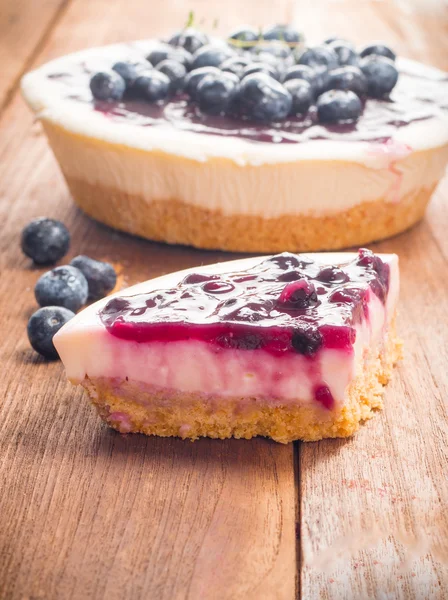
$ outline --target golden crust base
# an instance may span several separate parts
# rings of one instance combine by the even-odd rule
[[[222,439],[232,437],[249,439],[255,436],[269,437],[278,442],[285,443],[296,440],[313,441],[325,438],[348,437],[358,430],[361,422],[373,417],[373,410],[382,407],[383,387],[391,377],[393,366],[401,356],[401,344],[392,329],[383,350],[367,353],[363,372],[355,378],[348,388],[346,402],[340,410],[331,411],[315,406],[296,406],[292,403],[284,404],[275,400],[265,402],[261,399],[206,397],[196,394],[145,389],[142,384],[108,379],[85,379],[82,385],[86,388],[102,419],[112,427],[123,433],[140,432],[149,435],[176,436],[193,440],[203,436]]]
[[[420,189],[404,197],[396,204],[381,199],[361,204],[345,211],[325,216],[287,215],[275,218],[247,215],[228,216],[220,212],[186,204],[177,200],[148,202],[143,196],[130,195],[117,189],[91,184],[66,176],[68,186],[77,204],[89,216],[116,229],[153,240],[202,248],[239,252],[260,252],[265,253],[289,251],[294,252],[333,250],[362,245],[397,234],[409,228],[423,217],[426,207],[436,186]]]

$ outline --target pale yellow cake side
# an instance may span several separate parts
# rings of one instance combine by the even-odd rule
[[[315,160],[261,165],[239,165],[229,159],[211,158],[203,162],[157,151],[145,151],[75,134],[49,121],[43,120],[45,131],[76,203],[89,216],[114,228],[153,240],[212,249],[248,252],[310,251],[336,249],[363,245],[404,231],[421,219],[435,187],[443,175],[448,159],[448,146],[412,153],[385,168],[375,170],[357,162]],[[348,200],[349,207],[340,209]]]
[[[372,417],[375,409],[382,408],[384,387],[391,377],[394,364],[400,359],[402,346],[392,327],[382,348],[365,352],[364,367],[347,389],[346,400],[341,409],[331,411],[317,406],[301,406],[300,401],[284,403],[274,399],[206,397],[197,394],[147,389],[137,382],[87,378],[82,382],[102,419],[110,426],[123,433],[140,432],[148,435],[167,436],[176,436],[193,440],[203,436],[223,439],[232,437],[249,439],[256,436],[265,436],[284,444],[295,440],[314,441],[326,438],[348,437],[356,432],[362,422]]]

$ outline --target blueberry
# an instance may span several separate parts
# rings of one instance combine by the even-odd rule
[[[322,345],[322,336],[318,330],[310,326],[306,326],[299,329],[295,329],[292,334],[291,343],[294,350],[301,354],[308,356],[314,355]]]
[[[171,83],[170,79],[163,73],[156,70],[151,70],[142,73],[139,75],[132,86],[131,90],[132,94],[139,98],[154,102],[164,100],[169,94]]]
[[[368,90],[369,95],[376,98],[381,98],[387,96],[395,86],[398,80],[398,72],[392,60],[378,55],[371,55],[361,60],[359,65],[367,80]]]
[[[333,70],[329,72],[328,83],[328,89],[349,90],[354,92],[359,96],[364,96],[367,92],[367,80],[364,74],[359,68],[352,66],[345,66]]]
[[[287,70],[284,78],[284,82],[294,79],[298,79],[307,81],[312,86],[316,78],[316,75],[314,70],[306,65],[294,65]]]
[[[290,112],[293,115],[306,114],[314,99],[313,89],[307,81],[300,79],[290,79],[284,83],[285,89],[291,94],[292,100],[292,106]]]
[[[338,65],[338,57],[334,50],[327,45],[324,45],[306,49],[306,50],[300,53],[296,53],[298,64],[304,64],[314,69],[322,70],[336,68]]]
[[[257,73],[247,76],[242,80],[240,91],[238,97],[240,111],[249,118],[263,122],[269,122],[283,119],[289,114],[292,104],[292,98],[289,92],[277,81],[271,77],[263,73]]]
[[[232,40],[236,41],[235,46],[241,48],[249,48],[253,46],[260,38],[259,32],[252,28],[248,27],[243,27],[234,31],[229,37],[230,42],[232,45]]]
[[[136,65],[132,63],[126,62],[118,62],[113,65],[112,70],[119,74],[124,80],[127,88],[134,82],[138,75],[138,69]]]
[[[184,79],[186,75],[187,71],[184,65],[174,60],[170,59],[166,59],[157,64],[156,69],[167,76],[170,81],[170,92],[176,93],[182,90],[184,83]]]
[[[235,74],[221,72],[219,75],[206,75],[200,82],[197,88],[196,97],[200,110],[205,113],[217,115],[223,113],[228,109],[238,90],[239,80]]]
[[[341,40],[337,40],[329,44],[329,46],[336,54],[338,58],[338,62],[340,66],[351,65],[357,65],[359,61],[359,56],[352,45],[347,42]]]
[[[54,264],[59,260],[67,253],[70,243],[70,233],[62,222],[44,217],[40,217],[33,220],[23,229],[21,237],[21,247],[24,253],[33,260],[35,264],[41,265]]]
[[[202,67],[197,69],[190,71],[186,77],[185,82],[184,89],[187,94],[194,100],[196,98],[196,94],[197,88],[202,79],[207,75],[211,74],[216,75],[220,74],[220,70],[215,67]]]
[[[364,58],[364,57],[372,55],[382,56],[387,58],[393,61],[396,59],[396,54],[387,46],[381,43],[377,43],[375,44],[371,44],[367,46],[360,52],[360,56]]]
[[[191,27],[187,27],[173,35],[168,42],[171,45],[177,47],[182,47],[191,54],[193,54],[203,46],[209,43],[208,36],[204,33],[199,31]]]
[[[191,67],[192,70],[202,67],[209,66],[219,67],[225,60],[233,56],[234,56],[234,51],[229,47],[225,45],[218,45],[208,44],[199,49],[193,56],[193,61]]]
[[[125,80],[116,71],[110,70],[112,71],[104,71],[95,73],[90,80],[90,89],[95,99],[105,101],[120,101],[122,98],[126,87]]]
[[[334,42],[345,42],[347,41],[338,36],[330,36],[324,40],[323,44],[331,44]]]
[[[184,65],[187,70],[190,69],[193,59],[192,55],[181,46],[177,47],[170,46],[169,44],[162,44],[151,51],[147,57],[147,59],[153,66],[157,66],[162,60],[170,59],[179,62]]]
[[[289,25],[281,25],[277,24],[263,31],[263,38],[266,40],[279,40],[284,42],[293,44],[301,41],[302,37],[297,30],[296,30]]]
[[[161,42],[154,46],[147,56],[147,60],[155,67],[159,62],[168,58],[169,54],[173,51],[173,47],[169,44]]]
[[[65,308],[57,306],[47,306],[36,311],[30,318],[28,322],[27,329],[28,336],[30,343],[34,350],[46,358],[51,359],[58,359],[58,354],[53,343],[53,337],[61,328],[66,323],[75,316],[74,312]]]
[[[262,42],[254,47],[253,51],[258,54],[265,53],[273,55],[276,59],[280,59],[282,60],[286,59],[291,55],[291,51],[287,44],[281,41],[274,40],[270,42]]]
[[[353,91],[331,90],[321,95],[317,102],[317,109],[319,121],[323,123],[335,123],[343,121],[354,121],[358,119],[362,111],[362,103],[358,96]]]
[[[289,283],[285,287],[276,303],[277,310],[282,311],[293,311],[306,309],[319,303],[315,287],[313,283],[303,278]]]
[[[70,261],[70,265],[78,269],[82,272],[88,283],[88,297],[92,300],[96,300],[104,297],[115,287],[117,279],[116,273],[112,265],[106,262],[99,261],[83,255],[79,255]]]
[[[220,68],[223,72],[228,72],[232,73],[240,78],[242,77],[244,69],[250,63],[250,59],[242,56],[236,56],[228,59],[223,62]]]
[[[277,70],[271,66],[265,63],[258,62],[254,62],[248,64],[243,70],[241,77],[242,79],[249,75],[258,73],[262,73],[267,75],[275,79],[278,79],[279,75]]]
[[[60,266],[50,271],[41,276],[37,282],[35,288],[35,296],[37,301],[40,306],[61,306],[76,312],[80,307],[86,303],[88,296],[88,281],[80,270],[72,266]]]

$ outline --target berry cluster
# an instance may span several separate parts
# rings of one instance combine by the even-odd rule
[[[229,115],[246,120],[268,123],[306,114],[312,106],[316,106],[318,120],[323,123],[334,123],[357,120],[363,111],[363,100],[369,97],[386,99],[398,81],[394,51],[382,44],[372,44],[357,52],[352,44],[337,37],[329,38],[321,45],[307,48],[303,44],[300,34],[289,26],[275,25],[262,33],[250,28],[242,28],[231,34],[227,40],[211,40],[206,34],[191,27],[187,27],[174,35],[166,42],[158,42],[145,59],[137,63],[116,62],[110,70],[95,73],[90,80],[90,88],[95,100],[115,102],[125,99],[137,99],[149,102],[161,102],[180,94],[187,95],[202,113],[214,115]]]
[[[37,303],[42,307],[31,316],[27,328],[30,344],[37,352],[47,358],[58,358],[53,342],[53,337],[65,323],[75,316],[75,312],[81,308],[88,300],[97,300],[108,294],[116,285],[117,277],[113,266],[108,263],[99,261],[83,255],[79,255],[72,259],[69,265],[59,266],[43,274],[36,283],[34,291]],[[52,265],[65,256],[70,246],[70,235],[64,224],[57,220],[46,218],[39,218],[30,222],[22,231],[21,246],[24,253],[38,265]]]

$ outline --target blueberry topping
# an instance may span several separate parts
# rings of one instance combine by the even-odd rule
[[[112,70],[122,77],[125,82],[127,88],[134,82],[138,75],[138,70],[135,64],[127,62],[117,62],[112,66]]]
[[[199,273],[192,273],[188,275],[187,275],[183,281],[182,280],[182,284],[187,285],[191,285],[189,284],[195,285],[201,283],[202,283],[213,280],[217,278],[217,276],[201,274]]]
[[[219,75],[206,75],[200,82],[196,91],[196,97],[200,110],[205,113],[217,115],[226,112],[235,96],[238,89],[239,81],[238,77],[230,73],[221,72]]]
[[[24,254],[32,259],[35,264],[42,265],[48,265],[56,263],[59,260],[67,253],[70,243],[70,233],[62,222],[44,217],[33,219],[23,230],[21,236],[21,247]]]
[[[297,60],[298,64],[304,64],[314,69],[321,70],[336,68],[338,65],[338,57],[334,50],[329,45],[324,45],[306,49],[306,50],[300,53]]]
[[[184,65],[187,70],[190,69],[193,58],[191,54],[182,47],[173,47],[168,44],[162,44],[151,51],[147,57],[147,59],[153,66],[157,66],[162,61],[168,59],[174,60]]]
[[[269,122],[284,119],[290,112],[292,104],[292,98],[290,93],[277,81],[271,77],[262,73],[247,75],[242,81],[238,98],[240,111],[249,118],[262,122]]]
[[[291,51],[287,44],[281,41],[272,41],[265,43],[261,42],[254,47],[253,51],[257,54],[271,54],[274,58],[283,60],[288,58],[291,54]]]
[[[86,303],[88,296],[88,281],[80,270],[72,266],[57,267],[41,276],[37,282],[35,288],[35,296],[37,301],[40,306],[61,306],[75,312]]]
[[[335,401],[333,396],[330,390],[327,385],[319,385],[314,391],[315,400],[322,405],[326,409],[331,411],[334,407]]]
[[[368,90],[369,95],[378,98],[387,97],[395,86],[398,80],[398,71],[394,63],[390,59],[377,55],[370,55],[360,61],[360,68],[364,74],[367,80]]]
[[[359,56],[352,45],[347,42],[341,40],[337,40],[329,44],[329,45],[336,54],[338,58],[338,62],[340,66],[352,65],[356,66],[359,61]]]
[[[288,25],[281,25],[279,24],[272,27],[265,29],[263,33],[263,38],[266,40],[279,40],[283,42],[294,44],[300,42],[302,38],[298,31]]]
[[[46,358],[51,359],[58,359],[58,354],[53,343],[53,337],[61,328],[66,323],[75,316],[74,312],[65,308],[57,306],[47,306],[36,311],[28,321],[27,330],[29,341],[34,350]]]
[[[319,121],[323,123],[337,123],[343,121],[356,121],[359,117],[362,111],[362,103],[358,96],[353,91],[331,90],[321,95],[317,102],[317,108]]]
[[[197,69],[190,71],[186,77],[184,89],[187,94],[194,100],[196,99],[196,94],[197,88],[201,80],[207,75],[220,75],[220,70],[215,67],[202,67]]]
[[[240,334],[236,333],[238,334],[225,335],[218,337],[217,341],[219,345],[226,348],[242,350],[255,350],[263,347],[263,338],[256,334]]]
[[[233,56],[234,52],[230,47],[223,45],[215,45],[209,44],[200,48],[193,56],[193,61],[191,67],[192,70],[202,67],[209,66],[219,67],[225,60]]]
[[[172,46],[168,44],[164,43],[158,43],[150,52],[147,56],[147,61],[151,62],[151,65],[155,66],[163,60],[167,59],[169,55],[173,50]]]
[[[263,63],[259,62],[251,62],[244,68],[241,77],[241,79],[245,78],[246,76],[258,73],[262,73],[267,75],[275,79],[278,79],[279,75],[277,70],[273,67],[268,64]]]
[[[371,44],[367,46],[360,52],[360,56],[364,58],[364,57],[372,55],[382,56],[387,58],[393,61],[396,59],[396,54],[387,46],[378,42],[377,44]]]
[[[299,79],[307,81],[312,87],[316,77],[315,72],[312,68],[305,65],[294,65],[287,70],[284,78],[284,82],[294,79]]]
[[[367,80],[364,74],[359,68],[352,66],[345,66],[333,70],[329,72],[327,85],[328,89],[337,90],[350,90],[354,92],[359,96],[364,96],[367,92]]]
[[[170,81],[170,90],[172,93],[176,93],[182,90],[184,83],[184,79],[187,71],[184,65],[174,60],[170,59],[166,59],[157,64],[156,69],[167,76]]]
[[[319,281],[324,283],[337,284],[344,283],[349,280],[349,276],[343,271],[339,268],[334,266],[330,266],[324,268],[320,270],[316,278]]]
[[[302,79],[290,79],[284,83],[284,87],[290,94],[292,98],[292,106],[290,112],[291,115],[297,115],[306,114],[314,99],[313,91],[311,85],[306,81]]]
[[[292,334],[291,343],[293,349],[299,353],[308,356],[314,355],[320,348],[322,344],[322,336],[318,330],[311,326],[295,329]]]
[[[255,44],[259,40],[260,36],[259,32],[252,28],[248,27],[244,27],[236,30],[229,36],[230,44],[233,40],[239,43],[234,45],[239,48],[249,48]]]
[[[299,310],[308,308],[311,306],[316,306],[318,302],[315,286],[309,281],[303,278],[301,278],[286,285],[279,298],[276,305],[277,309],[281,311],[286,310]]]
[[[90,81],[90,89],[95,99],[105,101],[120,101],[124,94],[126,87],[125,80],[116,71],[110,70],[112,71],[105,71],[94,74]]]
[[[187,27],[173,35],[168,42],[171,45],[177,47],[182,47],[191,54],[193,54],[203,46],[208,44],[208,38],[206,34],[191,27]]]
[[[82,272],[88,283],[88,297],[92,300],[97,300],[104,297],[115,287],[117,279],[116,273],[112,265],[106,262],[99,261],[83,255],[79,255],[70,261],[70,265],[78,269]]]
[[[132,94],[139,98],[154,102],[164,100],[169,94],[171,83],[170,79],[163,73],[154,69],[149,71],[144,72],[139,75],[132,86],[131,90]]]
[[[239,78],[242,78],[244,70],[251,62],[248,58],[241,56],[236,56],[228,59],[223,62],[220,68],[223,72],[229,72],[235,75]]]

